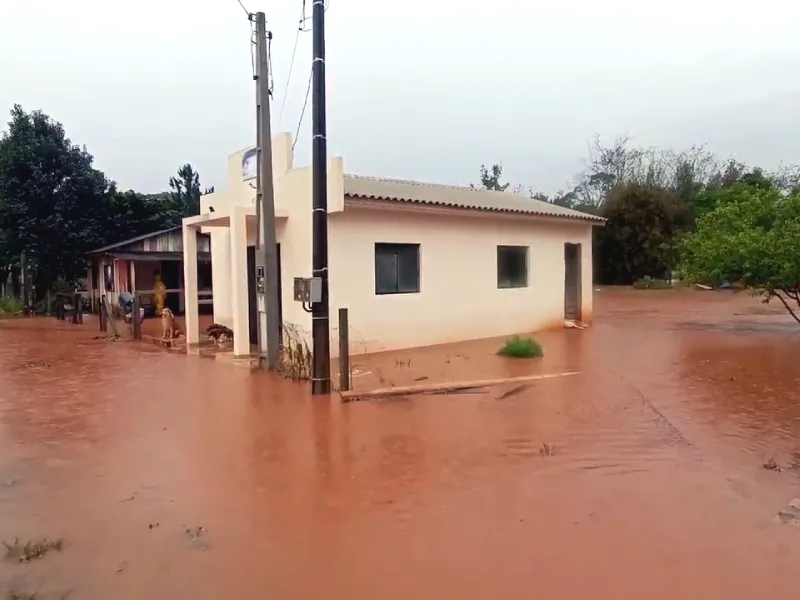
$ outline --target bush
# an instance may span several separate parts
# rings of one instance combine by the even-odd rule
[[[23,304],[19,299],[13,298],[0,298],[0,314],[5,315],[12,315],[21,313],[23,309]]]
[[[649,289],[656,290],[672,289],[673,285],[668,281],[661,279],[654,279],[649,277],[645,277],[635,281],[633,285],[634,289],[643,290]]]
[[[538,358],[543,356],[543,351],[540,345],[532,338],[522,338],[518,336],[514,336],[506,341],[504,345],[497,353],[499,356],[518,358]]]

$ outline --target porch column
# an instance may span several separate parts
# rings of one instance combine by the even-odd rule
[[[197,232],[194,226],[183,224],[183,256],[184,276],[186,300],[185,317],[186,338],[187,346],[191,344],[198,344],[200,340],[199,323],[197,267]]]
[[[247,240],[246,217],[245,212],[234,207],[231,212],[230,221],[230,247],[231,287],[233,327],[233,351],[235,356],[249,356],[250,352],[248,279],[247,260]]]
[[[87,272],[87,283],[86,287],[87,293],[87,297],[90,303],[90,312],[94,314],[94,291],[92,277],[94,259],[91,260]]]

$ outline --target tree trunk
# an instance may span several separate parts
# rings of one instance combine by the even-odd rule
[[[11,266],[11,283],[12,293],[13,297],[18,299],[21,298],[21,282],[20,278],[21,274],[20,269],[18,265]]]

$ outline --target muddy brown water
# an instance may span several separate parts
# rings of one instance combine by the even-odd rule
[[[209,359],[166,353],[144,343],[94,341],[95,329],[46,320],[0,321],[0,538],[64,538],[64,549],[28,564],[0,563],[0,587],[55,596],[69,592],[71,598],[285,598],[296,599],[491,598],[796,598],[800,590],[800,527],[778,522],[775,514],[800,493],[800,473],[788,468],[779,473],[761,468],[769,458],[786,467],[800,444],[800,329],[777,308],[762,305],[747,295],[718,292],[638,292],[606,289],[596,292],[596,321],[592,330],[539,333],[546,355],[536,364],[496,358],[497,340],[355,359],[360,387],[579,369],[579,376],[542,382],[507,396],[508,389],[347,404],[309,397],[306,387]]]

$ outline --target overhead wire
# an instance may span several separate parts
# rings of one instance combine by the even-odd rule
[[[237,0],[238,3],[241,7],[245,13],[248,17],[248,19],[251,17],[252,13],[249,13],[251,12],[247,10],[242,1],[243,0]]]
[[[292,145],[292,152],[293,155],[306,110],[311,90],[313,78],[313,61],[309,74],[308,83],[302,108]],[[304,32],[311,31],[311,29],[303,29],[303,24],[307,19],[305,16],[305,10],[306,0],[303,0],[303,12],[300,21],[300,29],[298,30]],[[330,5],[330,0],[325,0],[324,10],[327,11]],[[295,43],[295,50],[296,48],[296,41]]]
[[[313,75],[313,65],[309,74],[308,83],[302,108],[300,116],[293,141],[292,146],[292,152],[293,154],[297,142],[308,102],[312,85]]]
[[[305,13],[306,9],[306,2],[303,0],[302,7],[302,11],[299,20],[293,47],[287,79],[278,118],[278,126],[280,127],[286,104],[289,93],[289,87],[293,72],[300,34],[300,33],[310,31],[310,29],[304,29],[304,26],[306,19]]]

